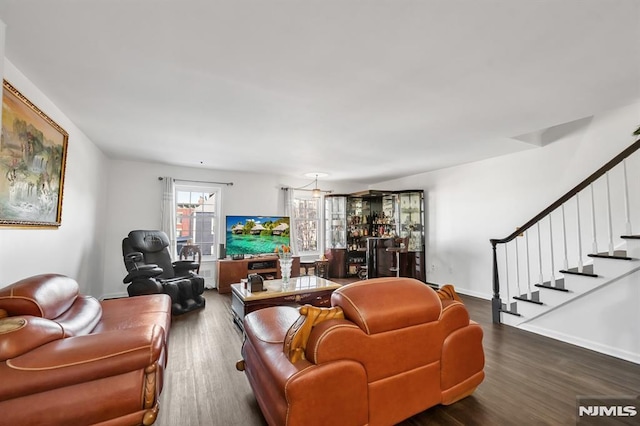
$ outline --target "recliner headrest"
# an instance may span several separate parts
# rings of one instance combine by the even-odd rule
[[[148,253],[153,252],[158,252],[169,246],[169,239],[165,232],[154,230],[136,230],[131,232],[128,234],[129,244],[134,250]]]
[[[332,306],[339,306],[343,309],[345,317],[356,324],[369,335],[420,324],[438,320],[442,310],[442,305],[436,292],[430,287],[424,283],[412,278],[376,278],[345,285],[334,292],[331,297]]]
[[[6,310],[10,316],[28,315],[50,319],[56,318],[67,310],[75,301],[79,293],[79,288],[77,282],[71,278],[57,274],[42,274],[23,279],[8,286],[0,289],[0,309]]]

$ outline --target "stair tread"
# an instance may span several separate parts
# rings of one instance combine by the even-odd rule
[[[606,258],[610,259],[627,260],[633,260],[633,258],[627,256],[627,254],[625,250],[615,250],[613,255],[611,255],[607,252],[605,252],[594,254],[588,254],[589,257],[596,258]]]
[[[529,299],[528,298],[520,296],[514,296],[513,298],[517,300],[518,300],[535,304],[539,305],[543,305],[542,301]]]
[[[500,312],[506,313],[514,316],[518,316],[518,317],[522,316],[522,315],[516,312],[503,309],[500,309]]]
[[[598,275],[593,273],[593,265],[585,265],[582,272],[578,272],[578,268],[577,267],[558,271],[561,273],[568,274],[585,276],[592,277],[598,277]]]
[[[556,286],[552,286],[549,282],[549,284],[545,283],[546,284],[535,284],[536,287],[541,288],[549,289],[559,291],[565,292],[569,292],[569,290],[565,288]]]

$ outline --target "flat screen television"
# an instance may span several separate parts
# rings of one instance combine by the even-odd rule
[[[285,216],[233,216],[231,215],[226,217],[226,252],[227,256],[240,255],[248,255],[269,254],[274,253],[276,247],[283,245],[290,245],[290,218]]]

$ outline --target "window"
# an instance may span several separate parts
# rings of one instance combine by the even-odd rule
[[[320,221],[321,219],[320,198],[313,198],[306,193],[304,197],[295,193],[293,206],[294,212],[294,216],[292,220],[295,227],[295,244],[300,255],[320,253]]]
[[[219,221],[220,201],[221,194],[219,188],[176,184],[175,189],[176,215],[176,250],[178,255],[185,244],[197,245],[200,249],[203,259],[217,258]]]

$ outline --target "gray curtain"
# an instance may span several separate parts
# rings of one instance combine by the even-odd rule
[[[163,177],[162,182],[163,193],[161,207],[161,230],[165,232],[169,238],[170,242],[170,252],[174,261],[177,257],[176,250],[176,228],[175,205],[175,190],[174,179],[170,177]]]
[[[293,255],[298,255],[297,240],[297,234],[295,222],[296,220],[295,216],[294,203],[294,189],[289,187],[290,188],[283,188],[284,196],[284,215],[290,217],[290,230],[291,250]]]

